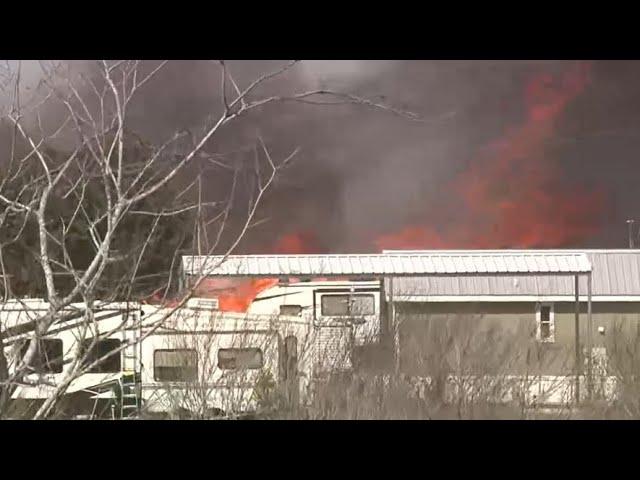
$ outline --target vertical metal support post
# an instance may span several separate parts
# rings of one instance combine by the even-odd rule
[[[574,288],[575,298],[575,323],[574,327],[575,337],[575,383],[574,398],[577,406],[580,402],[580,383],[581,367],[580,332],[580,314],[579,291],[579,275],[575,275],[575,284]]]
[[[593,384],[592,380],[593,340],[592,309],[592,276],[590,272],[587,278],[588,285],[587,292],[587,356],[587,376],[588,398],[591,399],[592,397]]]
[[[396,375],[400,373],[400,359],[401,351],[400,336],[399,323],[397,320],[394,298],[394,294],[393,277],[390,277],[389,285],[390,313],[390,323],[392,328],[393,338],[394,366],[394,371]]]

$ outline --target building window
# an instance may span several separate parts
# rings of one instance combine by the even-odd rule
[[[115,373],[121,371],[121,355],[119,351],[110,354],[110,352],[118,349],[121,345],[120,339],[104,339],[98,340],[92,348],[93,339],[87,339],[82,342],[82,350],[84,358],[83,365],[87,366],[99,359],[109,355],[97,365],[87,370],[87,373]]]
[[[197,380],[197,355],[195,350],[191,349],[177,349],[173,350],[154,350],[154,377],[156,381],[164,381],[185,382]]]
[[[227,349],[218,349],[218,367],[222,369],[232,370],[249,369],[258,369],[263,367],[264,363],[262,350],[258,348],[227,348]]]
[[[350,316],[371,315],[375,315],[375,300],[374,295],[366,294],[345,294],[343,295],[323,295],[321,301],[321,314],[324,316]]]
[[[37,351],[29,365],[29,370],[39,374],[52,373],[61,373],[63,370],[63,341],[60,339],[41,339],[38,343]],[[21,358],[25,356],[29,347],[30,341],[27,341],[20,350]]]
[[[302,306],[300,305],[281,305],[280,308],[280,315],[291,316],[301,316],[302,310]]]
[[[543,303],[537,305],[536,320],[537,327],[536,330],[536,337],[539,342],[555,342],[555,328],[553,304],[549,303]]]

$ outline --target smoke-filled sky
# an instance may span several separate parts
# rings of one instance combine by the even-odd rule
[[[394,115],[357,106],[324,107],[290,104],[265,109],[225,132],[207,149],[223,153],[251,144],[259,133],[276,155],[284,156],[296,147],[302,148],[293,165],[284,171],[267,198],[259,216],[269,219],[254,229],[243,245],[244,251],[321,252],[373,251],[389,248],[626,247],[626,218],[640,218],[636,189],[640,143],[640,61],[303,61],[281,80],[265,85],[265,92],[288,92],[322,86],[381,100],[421,115],[425,122],[414,122]],[[153,141],[178,128],[191,127],[220,106],[218,68],[211,62],[172,62],[150,85],[131,113],[136,130]],[[247,84],[251,78],[284,62],[264,61],[229,62],[240,83]],[[37,79],[37,68],[28,74]]]

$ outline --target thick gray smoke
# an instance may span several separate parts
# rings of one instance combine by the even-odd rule
[[[331,251],[349,251],[371,247],[370,239],[410,224],[439,224],[456,221],[456,211],[450,211],[454,194],[445,188],[450,180],[467,168],[482,148],[521,122],[524,114],[523,88],[531,75],[559,72],[571,62],[511,61],[317,61],[304,61],[282,79],[268,83],[260,93],[281,93],[325,87],[374,98],[420,114],[425,122],[412,122],[398,116],[353,105],[333,107],[290,104],[272,106],[254,114],[224,132],[207,148],[210,152],[227,153],[255,144],[257,135],[263,137],[275,155],[283,156],[298,146],[302,151],[294,164],[285,171],[264,205],[260,216],[270,219],[255,229],[244,248],[251,251],[289,232],[308,231],[316,233],[322,246]],[[625,246],[625,218],[640,215],[635,192],[640,114],[635,101],[640,97],[640,62],[594,62],[589,88],[570,105],[551,144],[545,147],[545,155],[553,155],[567,179],[605,188],[612,203],[610,219],[602,225],[601,233],[576,246]],[[155,142],[177,129],[192,127],[220,108],[220,69],[213,61],[174,61],[153,81],[131,111],[132,126],[143,136]],[[285,62],[267,61],[235,61],[227,63],[241,85]],[[439,218],[428,216],[439,211],[444,212]]]

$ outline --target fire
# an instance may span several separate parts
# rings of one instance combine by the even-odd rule
[[[279,283],[277,279],[266,278],[264,279],[254,279],[241,283],[234,288],[232,292],[222,294],[218,296],[220,310],[230,312],[238,312],[242,313],[247,311],[250,305],[259,293]]]
[[[300,231],[287,234],[279,238],[275,245],[271,248],[269,253],[280,254],[309,254],[318,253],[322,250],[318,244],[318,241],[314,233],[307,231]]]
[[[567,246],[585,239],[599,230],[598,221],[606,206],[606,199],[602,191],[591,192],[582,187],[571,186],[562,181],[563,172],[545,152],[545,147],[554,135],[557,122],[570,102],[583,92],[589,81],[589,64],[579,63],[561,76],[540,75],[531,79],[524,91],[526,114],[524,123],[489,145],[467,170],[447,186],[447,190],[456,192],[461,201],[459,218],[452,218],[452,226],[439,231],[425,226],[410,226],[396,233],[378,237],[375,243],[378,248],[412,249],[427,248],[447,248],[453,245],[466,248],[545,247]]]
[[[376,247],[380,250],[387,249],[420,249],[428,246],[431,248],[446,248],[447,244],[445,240],[436,232],[425,227],[417,226],[409,226],[394,234],[382,235],[375,240]]]
[[[214,296],[218,298],[220,311],[245,313],[251,304],[261,292],[278,284],[279,280],[272,278],[241,280],[209,278],[203,280],[194,295],[201,297],[209,297]],[[265,253],[280,254],[301,254],[318,253],[320,249],[316,237],[312,232],[301,231],[287,234],[279,238]]]

